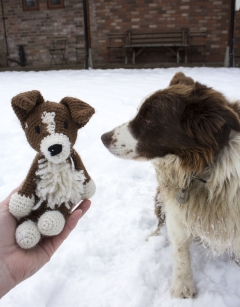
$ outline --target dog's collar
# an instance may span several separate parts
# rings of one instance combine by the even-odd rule
[[[193,174],[191,176],[190,182],[188,186],[184,188],[180,188],[180,189],[176,195],[176,200],[177,200],[179,204],[185,204],[188,200],[188,196],[189,196],[188,192],[190,189],[192,185],[194,180],[197,180],[205,184],[207,181],[202,178],[197,176]]]

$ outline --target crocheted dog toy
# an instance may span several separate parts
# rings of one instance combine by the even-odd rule
[[[25,249],[33,248],[43,236],[53,236],[58,234],[63,230],[66,220],[71,213],[73,208],[80,200],[90,198],[95,192],[95,184],[87,172],[78,154],[73,148],[77,135],[78,129],[83,127],[89,120],[95,111],[91,106],[84,102],[74,98],[68,97],[63,98],[59,103],[44,101],[40,92],[35,90],[17,95],[12,100],[12,106],[21,123],[22,127],[25,132],[28,141],[32,148],[38,152],[34,160],[26,178],[20,190],[12,195],[9,205],[9,209],[12,215],[18,219],[18,225],[16,231],[16,240],[19,246]]]

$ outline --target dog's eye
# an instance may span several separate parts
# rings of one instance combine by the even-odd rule
[[[68,127],[68,122],[64,122],[64,128],[67,129]]]
[[[35,129],[36,133],[40,134],[40,126],[35,126]]]

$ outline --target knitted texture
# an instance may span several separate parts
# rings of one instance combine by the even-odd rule
[[[69,203],[77,203],[81,198],[81,194],[83,194],[83,185],[85,178],[83,171],[76,171],[72,169],[70,164],[68,163],[55,164],[50,162],[45,159],[41,159],[39,162],[39,168],[36,173],[37,179],[37,183],[36,194],[39,199],[38,203],[34,207],[36,210],[40,204],[44,201],[48,201],[50,209],[53,209],[60,206],[63,202],[69,209]]]
[[[17,242],[20,247],[25,249],[29,249],[35,246],[39,241],[41,237],[39,230],[37,228],[36,224],[31,221],[25,221],[17,227],[15,236]]]
[[[65,224],[65,220],[62,214],[58,211],[47,211],[39,218],[38,225],[37,225],[39,230],[41,234],[48,236],[58,235],[63,229]]]
[[[83,164],[78,154],[73,148],[77,137],[78,129],[86,124],[95,111],[91,106],[84,102],[75,98],[67,97],[62,99],[60,103],[45,101],[39,91],[32,91],[17,95],[12,100],[12,106],[16,114],[20,121],[29,143],[38,153],[35,158],[19,192],[12,195],[9,206],[10,213],[18,219],[18,227],[16,231],[16,242],[23,248],[30,248],[35,246],[43,236],[50,236],[59,234],[64,227],[66,219],[68,218],[76,204],[82,199],[90,197],[95,193],[95,185]]]
[[[95,194],[96,188],[96,186],[93,180],[91,179],[89,182],[84,185],[84,192],[82,196],[82,199],[87,199],[91,197]]]
[[[89,120],[94,113],[95,112],[93,108],[89,108],[89,105],[82,101],[80,102],[82,103],[76,103],[78,99],[74,99],[70,97],[65,97],[59,102],[61,103],[68,106],[70,110],[72,117],[79,125],[80,129],[81,128],[86,125]]]
[[[52,134],[47,136],[41,141],[40,148],[41,151],[48,160],[54,163],[60,163],[64,161],[68,158],[70,154],[71,146],[69,139],[66,135],[57,133]],[[57,144],[62,146],[62,149],[60,153],[61,154],[53,155],[49,149],[53,144]]]
[[[9,210],[13,216],[14,215],[16,218],[20,218],[25,216],[29,214],[31,211],[34,205],[35,199],[34,195],[30,198],[23,195],[23,196],[16,192],[11,197],[9,204]]]

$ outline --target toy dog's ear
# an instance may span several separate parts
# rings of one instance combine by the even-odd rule
[[[29,112],[34,109],[35,106],[40,104],[44,102],[44,100],[40,92],[36,90],[26,92],[19,94],[12,98],[12,101],[11,101],[13,109],[20,121],[23,128],[27,117],[28,117]]]
[[[80,128],[86,125],[88,121],[89,121],[91,117],[95,112],[94,108],[92,107],[88,104],[78,99],[70,97],[65,97],[59,102],[67,106],[69,109],[72,117],[75,122],[78,123],[79,127]]]

